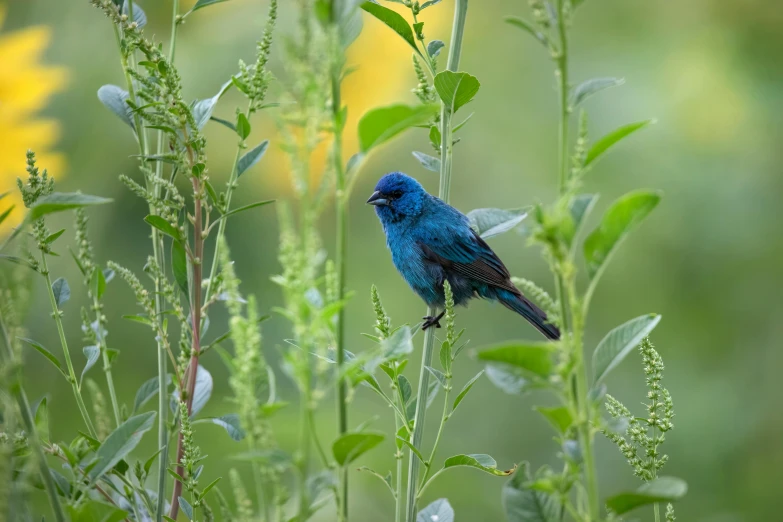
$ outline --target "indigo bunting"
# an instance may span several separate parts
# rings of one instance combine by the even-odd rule
[[[467,217],[438,198],[427,193],[418,181],[400,172],[393,172],[382,177],[367,203],[373,205],[383,227],[394,265],[414,291],[431,307],[443,307],[445,303],[443,284],[448,279],[452,289],[455,304],[464,305],[475,296],[499,302],[524,317],[548,339],[559,339],[560,331],[547,321],[547,314],[524,297],[511,281],[509,271],[484,240],[471,228]],[[443,313],[436,317],[425,317],[423,329],[433,326],[440,327],[438,323]]]

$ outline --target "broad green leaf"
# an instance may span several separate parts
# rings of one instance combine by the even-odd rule
[[[62,309],[63,305],[65,305],[70,298],[71,294],[70,288],[67,282],[64,278],[59,278],[52,283],[52,291],[58,308]]]
[[[27,338],[23,338],[19,337],[19,341],[20,340],[30,345],[45,357],[53,364],[57,367],[62,374],[69,380],[69,375],[56,356],[50,352],[39,343],[33,340]]]
[[[429,366],[424,367],[431,373],[444,388],[447,386],[447,378],[443,373],[436,369]]]
[[[193,509],[186,499],[179,495],[178,500],[179,507],[186,516],[188,520],[192,521],[194,518]]]
[[[170,224],[167,220],[160,216],[156,215],[148,215],[143,220],[156,229],[178,241],[181,240],[181,235],[179,230]]]
[[[45,396],[41,398],[38,404],[33,407],[35,425],[38,436],[43,442],[48,443],[50,439],[49,423],[47,397]]]
[[[133,2],[132,19],[136,23],[138,28],[141,29],[146,26],[147,22],[147,17],[144,11],[139,6],[137,2]],[[123,4],[123,8],[122,10],[123,14],[129,14],[129,7],[130,5],[126,0]]]
[[[79,386],[81,388],[84,377],[87,372],[94,366],[98,359],[100,355],[100,350],[98,346],[91,345],[83,347],[83,352],[87,360],[80,377]]]
[[[113,505],[101,501],[93,500],[88,498],[75,504],[70,504],[65,506],[66,513],[70,522],[119,522],[127,519],[130,513]]]
[[[568,408],[564,406],[556,407],[539,407],[541,406],[533,408],[543,415],[558,433],[565,434],[573,423],[573,419]]]
[[[462,466],[472,467],[496,476],[507,476],[512,474],[516,468],[506,471],[497,469],[497,463],[491,456],[484,454],[470,454],[466,455],[456,455],[445,460],[444,469]]]
[[[105,292],[107,282],[105,273],[97,266],[93,271],[90,280],[90,290],[96,298],[100,300],[103,296]],[[111,273],[113,276],[113,271]]]
[[[229,0],[198,0],[191,10],[188,12],[192,12],[214,4],[221,3],[228,1]]]
[[[635,492],[626,492],[610,497],[606,500],[606,506],[618,515],[621,515],[641,506],[652,504],[659,502],[669,502],[681,499],[687,492],[687,484],[684,480],[674,477],[658,477],[652,481],[642,485]]]
[[[240,113],[237,118],[236,128],[238,136],[243,140],[244,140],[250,135],[251,131],[251,126],[246,116],[242,113]]]
[[[115,85],[103,85],[97,92],[98,99],[102,104],[117,116],[125,123],[135,130],[135,125],[133,120],[131,108],[128,106],[127,102],[129,95],[127,91]]]
[[[404,39],[414,50],[417,54],[422,55],[416,44],[413,30],[403,16],[392,10],[370,1],[366,1],[360,5],[361,9],[367,12],[388,26]]]
[[[27,221],[34,221],[48,214],[54,213],[67,210],[112,202],[111,199],[79,193],[60,193],[57,192],[41,197],[33,204],[27,217]]]
[[[392,334],[389,338],[382,340],[381,347],[384,359],[389,360],[393,360],[401,358],[413,352],[412,335],[409,326],[404,326]]]
[[[431,40],[427,46],[427,52],[429,56],[434,58],[438,56],[444,47],[445,45],[443,41],[439,40]]]
[[[556,496],[530,488],[531,478],[529,472],[529,466],[527,462],[523,462],[519,466],[513,476],[504,486],[502,492],[502,505],[508,522],[560,522],[562,518],[560,502]]]
[[[587,154],[585,160],[585,167],[593,163],[606,152],[610,148],[617,143],[631,134],[645,127],[654,122],[654,120],[647,120],[630,124],[621,127],[604,136],[592,145]]]
[[[548,47],[549,41],[546,35],[535,28],[533,24],[519,17],[513,16],[508,16],[504,18],[505,22],[518,28],[526,32],[532,36],[542,44]]]
[[[660,202],[661,196],[658,192],[644,191],[633,191],[617,199],[606,212],[598,228],[593,231],[585,240],[583,247],[588,275],[592,279],[596,278],[602,271],[613,254],[616,248],[634,227],[642,221]]]
[[[478,379],[483,375],[484,371],[485,370],[481,370],[478,374],[473,377],[463,388],[458,395],[453,403],[452,412],[456,410],[459,405],[465,397],[469,392]]]
[[[192,406],[191,417],[195,417],[207,403],[211,396],[213,388],[213,380],[211,374],[203,366],[199,365],[197,372],[196,381]]]
[[[453,509],[446,498],[436,500],[417,513],[416,522],[455,522],[455,514]]]
[[[540,377],[547,378],[552,370],[552,357],[554,343],[535,343],[527,341],[510,341],[489,348],[480,352],[478,356],[481,360],[507,364],[524,370]]]
[[[447,340],[442,342],[439,357],[441,365],[446,372],[450,372],[452,367],[453,358],[453,354],[452,347]]]
[[[400,392],[402,398],[403,404],[407,404],[410,399],[412,395],[412,387],[408,379],[403,375],[399,375],[397,378],[398,385]]]
[[[358,130],[361,152],[365,153],[389,140],[409,128],[430,123],[438,111],[437,105],[421,105],[411,106],[400,104],[373,109],[364,114],[358,124]]]
[[[486,365],[485,372],[488,378],[494,385],[507,394],[519,394],[531,388],[531,384],[529,380],[524,377],[519,369],[509,365],[500,363],[495,363]]]
[[[227,212],[215,220],[216,222],[222,219],[225,219],[231,216],[251,209],[270,204],[275,203],[276,200],[266,200],[239,207]]]
[[[269,140],[265,140],[254,148],[243,155],[239,160],[237,164],[237,179],[245,172],[259,162],[267,150],[269,144]]]
[[[219,417],[213,417],[194,421],[194,424],[199,423],[207,423],[207,422],[215,424],[224,428],[230,437],[235,441],[240,441],[244,439],[247,433],[241,428],[241,423],[238,414],[227,414]]]
[[[463,106],[471,101],[479,91],[480,83],[477,78],[467,73],[446,70],[437,74],[434,79],[434,86],[444,104],[450,109],[450,112],[455,113]]]
[[[384,434],[379,432],[366,432],[347,433],[338,438],[333,444],[332,449],[335,460],[341,467],[351,463],[363,454],[380,444],[385,438]]]
[[[365,471],[378,478],[386,485],[394,497],[396,495],[392,481],[392,477],[391,472],[388,472],[386,476],[382,476],[381,474],[366,466],[363,466],[357,469],[360,471]]]
[[[576,107],[585,100],[596,93],[608,88],[622,85],[625,83],[624,79],[607,77],[605,78],[595,78],[587,80],[579,84],[572,90],[570,98],[570,103],[572,107]]]
[[[159,378],[156,376],[144,382],[139,388],[136,393],[134,404],[133,412],[138,411],[142,406],[159,392]],[[167,374],[166,379],[166,386],[170,385],[172,378],[171,374]]]
[[[600,383],[612,369],[616,367],[656,326],[662,317],[656,314],[648,314],[631,320],[609,332],[601,341],[593,354],[593,372],[595,385]]]
[[[172,273],[179,287],[185,296],[189,296],[189,280],[187,255],[183,245],[178,241],[172,241],[171,252]]]
[[[148,412],[131,417],[110,434],[95,453],[96,463],[88,473],[90,480],[94,483],[124,458],[137,446],[145,432],[153,427],[156,412]]]
[[[433,172],[439,173],[441,168],[441,162],[440,158],[433,157],[418,151],[411,152],[415,158],[419,161],[424,168]]]
[[[486,239],[506,232],[511,230],[522,222],[528,214],[524,209],[516,209],[506,210],[494,208],[481,208],[470,211],[467,215],[471,227],[481,238]]]

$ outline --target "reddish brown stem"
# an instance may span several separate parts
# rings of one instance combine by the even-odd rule
[[[197,177],[193,177],[192,181],[195,198],[194,211],[194,254],[192,259],[193,271],[193,282],[191,292],[191,320],[192,336],[191,359],[188,367],[187,386],[185,393],[185,398],[188,416],[191,415],[199,361],[200,349],[201,295],[202,266],[204,239],[202,235],[202,224],[201,183]],[[181,481],[175,480],[171,503],[169,517],[176,520],[179,509],[178,499],[182,494],[183,485]],[[183,438],[181,429],[178,438],[176,463],[176,471],[179,476],[184,477],[184,469],[181,462],[184,455]]]

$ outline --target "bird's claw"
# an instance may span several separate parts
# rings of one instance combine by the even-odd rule
[[[445,315],[445,311],[435,317],[431,316],[426,316],[422,318],[424,322],[421,328],[423,331],[433,326],[437,328],[441,328],[439,321]]]

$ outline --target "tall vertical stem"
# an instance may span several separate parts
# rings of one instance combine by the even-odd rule
[[[434,328],[429,328],[425,331],[423,352],[418,387],[418,395],[411,444],[419,449],[424,435],[426,407],[430,375],[425,366],[431,366],[434,346]],[[451,108],[441,101],[441,167],[439,187],[439,198],[448,203],[450,192],[453,149],[453,135],[451,121]],[[451,40],[447,65],[448,70],[456,72],[459,66],[468,4],[468,0],[456,0]],[[411,453],[409,457],[409,468],[407,490],[407,522],[415,522],[417,509],[417,490],[420,461]],[[432,307],[428,307],[427,316],[435,316],[437,312]]]
[[[24,426],[37,462],[41,476],[56,522],[65,522],[66,518],[42,448],[35,424],[34,418],[26,394],[22,385],[18,370],[14,369],[15,374],[14,379],[10,386],[10,390],[18,405]],[[4,356],[8,365],[15,365],[11,339],[2,316],[0,314],[0,328],[6,349]]]

